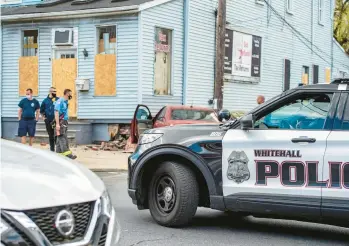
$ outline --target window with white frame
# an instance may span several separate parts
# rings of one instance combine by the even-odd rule
[[[116,26],[114,25],[110,26],[103,26],[97,27],[98,43],[98,54],[116,54]]]
[[[22,0],[0,0],[0,4],[3,5],[18,4],[22,3]]]
[[[318,0],[318,20],[319,24],[323,25],[324,19],[324,0]]]
[[[287,13],[292,14],[293,14],[293,0],[286,0],[286,9]]]

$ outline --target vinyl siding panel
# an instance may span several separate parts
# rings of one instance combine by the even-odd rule
[[[334,44],[333,43],[334,51],[333,49],[334,57],[334,68],[335,68],[333,72],[334,72],[333,76],[335,77],[339,77],[340,75],[339,71],[340,72],[345,72],[347,77],[349,78],[349,56],[344,50],[338,43],[337,41],[333,40]]]
[[[78,61],[78,76],[91,79],[90,90],[87,92],[82,92],[78,94],[78,119],[131,119],[135,108],[137,104],[138,82],[138,16],[125,17],[105,18],[106,19],[94,18],[43,22],[32,24],[13,24],[4,26],[4,36],[2,44],[3,49],[2,78],[3,99],[1,105],[3,113],[2,117],[17,117],[17,103],[21,99],[18,95],[18,58],[20,55],[20,48],[21,30],[28,28],[39,28],[39,95],[37,99],[41,102],[47,95],[48,90],[52,82],[51,61],[53,53],[51,46],[51,29],[61,27],[76,27],[78,31],[78,43],[77,47]],[[94,96],[94,58],[96,51],[96,42],[97,34],[96,25],[110,25],[108,24],[117,26],[117,63],[116,74],[117,92],[116,96],[106,97],[100,97]],[[88,52],[88,56],[85,60],[82,52],[85,48]]]
[[[2,117],[17,117],[19,99],[20,100],[18,91],[19,87],[18,74],[18,59],[20,55],[20,37],[21,35],[20,30],[7,27],[8,26],[3,26],[2,39],[2,71],[1,75],[2,79],[1,81],[2,91],[1,106],[2,110]]]
[[[208,106],[208,100],[213,97],[214,85],[214,73],[215,51],[215,4],[210,0],[189,0],[189,14],[188,31],[189,35],[188,48],[188,68],[187,95],[186,104],[204,106]]]
[[[154,115],[162,106],[169,104],[182,104],[183,68],[183,0],[173,0],[173,1],[142,11],[141,16],[141,21],[142,25],[141,30],[141,37],[142,43],[141,54],[141,74],[140,78],[142,85],[142,103],[148,105]],[[155,27],[159,27],[171,29],[173,30],[172,47],[172,96],[154,96],[154,49]]]

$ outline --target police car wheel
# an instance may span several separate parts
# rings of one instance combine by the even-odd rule
[[[149,187],[148,201],[149,203],[149,209],[154,220],[161,225],[171,227],[176,227],[185,225],[189,223],[195,214],[196,212],[199,200],[199,189],[194,172],[189,168],[183,164],[172,162],[163,162],[154,174]]]

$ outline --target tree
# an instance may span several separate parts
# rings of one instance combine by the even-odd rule
[[[336,6],[334,16],[334,36],[336,39],[342,46],[349,55],[349,0],[336,0]]]

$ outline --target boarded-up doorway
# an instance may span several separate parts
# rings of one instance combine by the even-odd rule
[[[72,98],[69,102],[69,117],[76,117],[77,115],[76,95],[75,82],[77,75],[77,58],[69,58],[63,57],[58,59],[54,59],[52,63],[52,83],[54,87],[56,87],[57,92],[57,96],[62,97],[65,89],[71,89],[72,93]]]

